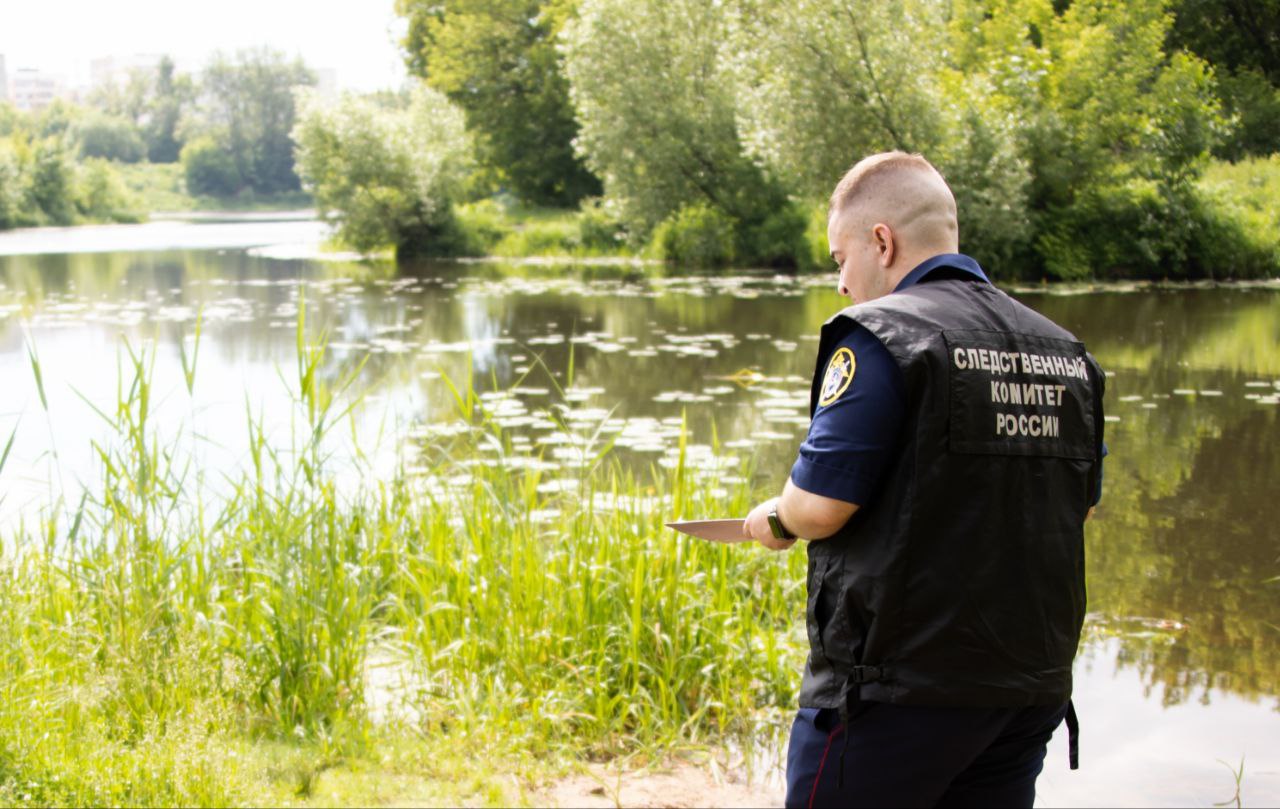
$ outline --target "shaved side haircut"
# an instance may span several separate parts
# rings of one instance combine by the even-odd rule
[[[958,249],[958,229],[956,205],[953,195],[945,180],[933,165],[921,155],[895,151],[872,155],[861,160],[842,177],[831,196],[828,209],[828,222],[847,215],[855,228],[869,227],[876,222],[883,222],[915,245],[934,245],[946,247],[948,252]]]

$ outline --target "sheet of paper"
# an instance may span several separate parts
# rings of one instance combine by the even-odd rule
[[[752,541],[750,537],[744,536],[743,529],[745,520],[741,517],[732,519],[698,520],[690,520],[671,522],[666,523],[667,526],[688,535],[716,542],[727,543],[735,543]]]

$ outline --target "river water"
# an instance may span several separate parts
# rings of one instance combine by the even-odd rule
[[[290,397],[300,304],[306,307],[308,333],[327,332],[330,380],[352,372],[367,395],[358,428],[384,437],[362,448],[384,467],[412,460],[412,446],[461,429],[446,379],[474,378],[493,417],[519,436],[516,447],[572,470],[609,443],[639,464],[672,462],[684,423],[690,460],[706,465],[752,464],[756,474],[781,484],[807,424],[807,399],[818,325],[841,305],[830,277],[795,277],[743,271],[708,277],[658,277],[626,264],[587,266],[440,264],[402,267],[316,259],[324,227],[310,219],[261,217],[0,233],[0,448],[14,434],[13,448],[0,476],[0,517],[9,527],[59,491],[94,480],[93,441],[102,440],[103,422],[90,405],[109,412],[129,349],[153,354],[158,424],[187,427],[213,467],[243,463],[247,411],[272,430],[283,430],[297,414]],[[1040,786],[1039,806],[1208,805],[1233,799],[1241,760],[1243,805],[1280,804],[1280,284],[1201,287],[1021,288],[1011,292],[1080,336],[1108,372],[1108,457],[1103,502],[1087,530],[1090,618],[1075,673],[1082,726],[1081,771],[1068,772],[1064,733],[1053,741]],[[194,397],[185,388],[180,346],[191,352],[198,318],[201,332]]]

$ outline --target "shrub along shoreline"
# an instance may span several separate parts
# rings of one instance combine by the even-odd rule
[[[1154,193],[1102,203],[1088,215],[1096,220],[1092,226],[1109,232],[1086,244],[1061,243],[1053,274],[1041,275],[1009,258],[983,264],[995,279],[1002,282],[1155,280],[1254,280],[1280,277],[1280,158],[1280,154],[1236,162],[1214,161],[1183,199],[1169,200]],[[450,222],[451,233],[443,248],[423,251],[453,256],[534,257],[641,257],[665,262],[674,267],[712,268],[733,266],[737,258],[733,223],[706,206],[690,209],[658,227],[646,241],[631,233],[608,204],[592,199],[577,210],[526,208],[510,200],[490,199],[457,206]],[[801,271],[828,271],[831,267],[826,240],[826,202],[815,202],[805,207],[793,203],[781,243],[790,242],[783,261],[741,262],[739,266],[780,266]],[[1165,208],[1176,207],[1186,219],[1181,229],[1166,224]],[[966,248],[962,210],[962,251]],[[1124,252],[1109,246],[1126,243]]]
[[[1016,266],[1015,260],[984,265],[1001,282],[1160,280],[1252,280],[1280,277],[1280,156],[1212,162],[1181,204],[1190,224],[1179,230],[1162,224],[1161,208],[1176,203],[1153,195],[1101,206],[1095,213],[1113,234],[1097,243],[1119,243],[1121,231],[1130,235],[1127,252],[1104,251],[1100,259],[1084,247],[1064,242],[1059,272],[1045,279]],[[788,246],[776,263],[738,261],[734,224],[707,206],[688,209],[656,229],[647,240],[637,238],[619,219],[616,208],[601,200],[588,200],[578,209],[530,207],[501,196],[456,205],[427,243],[400,255],[404,260],[420,256],[523,258],[641,258],[679,267],[779,266],[804,272],[828,270],[825,203],[791,204],[774,239]],[[78,170],[81,181],[108,191],[91,191],[70,222],[140,222],[151,212],[267,211],[299,209],[316,203],[308,192],[238,196],[230,199],[187,195],[178,164],[116,164],[91,158]],[[359,249],[339,234],[332,245],[339,249]],[[28,226],[42,224],[33,220],[16,223]],[[365,244],[366,252],[379,249]]]

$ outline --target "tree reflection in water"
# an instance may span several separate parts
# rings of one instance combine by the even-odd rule
[[[0,413],[16,420],[31,401],[23,335],[32,334],[46,362],[83,363],[121,336],[160,341],[160,363],[176,363],[176,345],[189,331],[196,312],[203,312],[207,348],[201,356],[201,379],[242,380],[254,368],[264,380],[292,361],[298,290],[305,286],[309,322],[330,330],[332,377],[363,367],[361,386],[377,396],[409,403],[412,418],[425,422],[447,417],[451,404],[438,373],[464,379],[471,367],[485,386],[554,388],[565,383],[571,355],[575,385],[599,392],[580,405],[634,421],[685,418],[692,442],[720,440],[722,453],[750,457],[765,483],[784,477],[801,433],[817,327],[841,305],[827,277],[780,278],[764,274],[695,278],[648,277],[636,270],[525,269],[490,265],[395,266],[268,260],[238,251],[178,251],[0,257],[0,367],[10,381]],[[1280,394],[1280,288],[1183,288],[1070,295],[1022,292],[1019,297],[1080,335],[1110,374],[1106,489],[1102,506],[1087,530],[1091,647],[1117,649],[1117,665],[1139,672],[1149,694],[1166,705],[1212,701],[1215,691],[1268,700],[1280,692],[1280,581],[1280,510],[1276,396]],[[242,426],[244,391],[228,390],[231,433]],[[746,369],[762,382],[747,386],[727,382]],[[254,390],[255,398],[276,395],[269,385]],[[636,452],[638,463],[650,464],[655,455]]]

